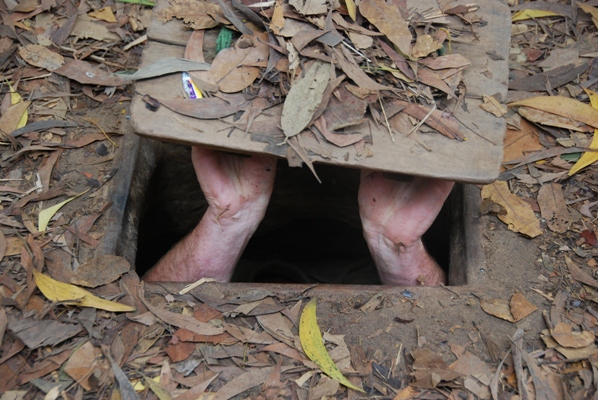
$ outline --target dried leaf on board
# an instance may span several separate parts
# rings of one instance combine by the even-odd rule
[[[79,266],[72,276],[70,283],[77,285],[94,288],[114,281],[122,275],[130,270],[130,265],[126,258],[114,255],[102,255],[91,259]]]
[[[412,35],[409,29],[407,22],[403,19],[399,10],[394,4],[390,4],[382,0],[362,0],[359,4],[359,10],[361,14],[381,32],[386,35],[391,42],[395,44],[400,52],[407,56],[411,55],[411,47]]]
[[[499,103],[497,99],[493,96],[483,95],[484,103],[480,107],[486,111],[493,114],[497,117],[503,117],[507,112],[507,108],[503,104]]]
[[[286,136],[291,137],[297,135],[307,127],[320,103],[330,78],[330,64],[324,63],[320,61],[315,61],[306,73],[305,76],[294,83],[286,98],[283,108],[281,119],[281,126]]]
[[[521,233],[532,238],[542,234],[542,230],[540,227],[540,222],[534,213],[530,205],[518,196],[511,193],[507,183],[503,181],[497,181],[491,184],[483,186],[482,193],[482,199],[488,198],[504,207],[507,212],[505,215],[499,215],[498,218],[508,225],[508,229],[517,232]]]

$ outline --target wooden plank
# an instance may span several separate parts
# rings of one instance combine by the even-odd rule
[[[508,73],[508,61],[510,26],[508,7],[494,0],[485,0],[478,3],[480,8],[477,14],[482,15],[487,23],[484,27],[474,27],[479,41],[463,36],[453,40],[454,52],[462,54],[472,61],[472,66],[464,71],[464,81],[467,87],[466,110],[458,106],[454,114],[463,124],[477,133],[465,130],[467,141],[458,142],[436,134],[421,134],[420,138],[431,151],[425,149],[412,138],[396,134],[394,144],[384,126],[361,125],[362,132],[372,131],[373,144],[367,146],[369,151],[360,155],[354,147],[340,148],[331,145],[329,159],[317,154],[309,154],[313,161],[355,168],[365,168],[474,183],[488,183],[497,178],[502,157],[502,143],[506,126],[504,119],[495,117],[479,108],[481,95],[496,95],[506,100]],[[137,95],[133,101],[131,109],[133,124],[138,134],[161,140],[192,144],[199,144],[209,147],[242,152],[267,153],[286,158],[287,146],[278,146],[285,138],[254,134],[246,134],[236,128],[233,133],[226,122],[216,120],[204,121],[179,115],[163,107],[156,112],[149,111]],[[183,46],[163,44],[164,42],[185,44],[188,36],[178,35],[183,29],[180,21],[172,21],[157,28],[154,23],[148,32],[154,40],[144,51],[143,62],[147,63],[168,55],[183,56]],[[137,83],[137,91],[161,98],[171,98],[182,97],[182,85],[178,74]],[[409,0],[409,8],[424,10],[434,6],[430,0],[421,1]],[[493,60],[485,53],[491,49],[503,60]],[[455,101],[445,102],[450,110],[454,108]],[[261,116],[256,119],[255,124],[265,121],[267,117]],[[164,4],[167,0],[160,0],[158,4]],[[233,120],[230,116],[223,121]]]

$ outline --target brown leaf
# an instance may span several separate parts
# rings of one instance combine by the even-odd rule
[[[557,233],[565,233],[568,229],[572,221],[562,191],[561,185],[556,183],[549,183],[542,185],[538,193],[537,199],[541,212],[542,217],[546,220],[548,228]]]
[[[114,281],[122,275],[130,270],[130,264],[124,257],[113,255],[103,255],[91,259],[82,264],[73,274],[70,283],[82,286],[94,288]]]
[[[196,344],[189,342],[176,342],[178,343],[168,345],[165,350],[168,355],[173,363],[175,363],[186,360],[196,349]]]
[[[571,277],[577,281],[593,287],[598,288],[598,281],[597,281],[589,275],[582,271],[569,257],[565,256],[565,261],[571,275]]]
[[[219,85],[222,92],[229,93],[239,92],[252,84],[259,74],[261,65],[266,66],[269,54],[269,47],[262,42],[267,42],[267,34],[265,33],[260,35],[256,35],[253,41],[253,45],[245,48],[236,47],[232,48],[227,48],[218,53],[212,64],[210,71],[214,83]],[[261,42],[257,40],[258,36]]]
[[[519,293],[515,293],[511,298],[510,303],[510,310],[515,321],[516,322],[524,318],[533,312],[537,310],[537,307],[532,304],[525,298],[523,294]]]
[[[91,390],[92,388],[89,380],[92,378],[92,371],[96,365],[99,354],[99,349],[94,348],[91,342],[87,342],[73,353],[64,367],[64,371],[72,378],[80,384],[86,390]]]
[[[471,65],[471,61],[470,61],[460,54],[452,54],[433,58],[425,58],[418,61],[419,63],[424,65],[431,69],[436,70],[451,68],[461,69]]]
[[[439,75],[432,71],[426,68],[420,68],[417,73],[417,78],[423,83],[427,85],[435,88],[447,94],[452,97],[456,97],[456,96],[452,89],[441,79]]]
[[[525,154],[531,152],[544,149],[544,147],[540,144],[538,135],[535,127],[525,120],[521,120],[520,128],[519,130],[511,129],[507,129],[506,135],[504,141],[504,146],[503,161],[506,162],[520,158]]]
[[[465,138],[461,130],[459,122],[452,118],[445,116],[443,112],[439,110],[434,110],[432,114],[427,118],[425,124],[435,129],[440,133],[452,139],[456,139],[461,141]],[[431,110],[426,107],[399,100],[393,100],[391,105],[396,106],[403,107],[403,112],[411,116],[420,120],[424,118]]]
[[[415,81],[415,75],[413,71],[403,56],[399,55],[394,49],[383,41],[379,40],[378,43],[382,49],[389,57],[395,64],[399,70],[409,78]]]
[[[153,306],[149,301],[145,300],[142,289],[139,294],[139,297],[148,309],[159,318],[166,323],[177,327],[186,329],[195,333],[212,336],[220,334],[224,332],[224,328],[217,327],[210,324],[197,321],[195,318],[188,316],[174,313],[158,307]]]
[[[554,328],[551,333],[554,340],[562,346],[570,348],[581,348],[586,347],[592,344],[595,339],[595,335],[590,331],[573,332],[571,326],[562,322],[557,324]]]
[[[82,84],[89,84],[107,86],[119,86],[126,85],[128,82],[113,74],[102,69],[95,65],[82,60],[67,60],[63,66],[54,70],[53,72],[60,75],[76,81]]]
[[[64,58],[58,53],[54,52],[43,46],[39,45],[35,45],[31,44],[23,47],[19,47],[19,54],[25,61],[31,65],[51,71],[55,70],[64,64]]]
[[[480,304],[482,308],[486,313],[511,322],[516,322],[512,315],[509,302],[507,300],[499,299],[481,299]]]
[[[196,400],[202,397],[205,391],[212,381],[218,377],[218,375],[213,375],[215,376],[209,378],[198,384],[192,387],[187,391],[174,398],[173,400]]]
[[[507,112],[506,106],[498,102],[498,100],[493,96],[483,95],[484,104],[480,105],[480,109],[481,108],[490,113],[491,113],[497,117],[503,117]]]
[[[486,363],[470,352],[468,351],[449,367],[453,370],[465,376],[472,376],[485,385],[489,385],[493,372]]]
[[[547,125],[582,132],[593,132],[594,128],[589,126],[582,122],[550,113],[528,107],[519,107],[518,113],[529,121],[538,123],[542,125]]]
[[[281,30],[284,28],[285,24],[283,9],[283,4],[282,0],[277,0],[275,4],[271,20],[269,26],[275,35],[279,35]]]
[[[285,356],[298,361],[302,362],[306,359],[298,351],[284,343],[273,343],[275,344],[267,345],[258,351],[265,352],[274,352]]]
[[[390,41],[395,44],[404,55],[411,55],[411,44],[412,36],[407,23],[402,17],[398,8],[391,4],[387,3],[383,0],[362,0],[359,4],[359,10],[361,14],[381,32],[385,34]]]
[[[330,78],[330,65],[319,61],[315,61],[306,73],[304,77],[294,83],[289,92],[284,103],[281,119],[281,126],[286,136],[289,138],[298,134],[306,128],[312,119],[314,113],[322,100],[324,92]]]
[[[543,233],[539,221],[532,210],[530,205],[518,196],[511,193],[506,182],[502,181],[497,181],[491,184],[483,186],[482,191],[482,199],[490,199],[504,207],[507,211],[507,215],[498,215],[499,219],[508,225],[508,229],[520,233],[533,238]]]
[[[337,67],[340,67],[347,76],[357,85],[363,89],[375,91],[386,90],[394,90],[394,88],[388,87],[380,84],[371,79],[357,64],[353,57],[345,47],[341,45],[341,49],[333,48],[332,50],[337,59]]]
[[[18,126],[19,122],[31,103],[30,101],[22,101],[11,106],[4,112],[0,118],[0,126],[3,133],[8,134],[14,131]]]
[[[307,15],[324,14],[328,12],[327,1],[325,0],[289,0],[289,4],[295,8],[299,13],[303,15]]]
[[[437,51],[443,47],[443,43],[437,41],[430,35],[424,34],[418,36],[414,45],[412,49],[412,56],[417,59],[428,56],[430,54]]]
[[[62,342],[74,336],[83,330],[79,324],[67,324],[52,320],[36,320],[29,318],[22,318],[20,319],[10,320],[8,324],[8,329],[14,333],[17,337],[31,349],[35,349],[44,346],[52,346]]]
[[[187,25],[195,30],[201,30],[213,28],[217,26],[223,17],[221,8],[217,5],[210,2],[186,0],[174,0],[167,2],[168,6],[156,11],[155,18],[163,22],[167,22],[174,17],[184,20]]]
[[[332,131],[354,125],[357,125],[363,122],[367,105],[366,101],[357,97],[347,90],[346,85],[343,85],[336,91],[336,95],[331,98],[322,116],[326,121],[326,127]]]
[[[267,367],[265,368],[253,368],[239,376],[235,377],[234,379],[227,383],[219,389],[214,398],[214,400],[226,400],[254,387],[263,383],[275,367]]]
[[[29,369],[28,369],[23,373],[19,375],[19,380],[20,384],[24,384],[41,377],[47,375],[47,374],[56,370],[62,366],[64,362],[68,360],[72,352],[69,348],[64,350],[59,352],[59,353],[37,362]],[[18,341],[22,345],[22,342]],[[4,375],[2,375],[4,379]]]

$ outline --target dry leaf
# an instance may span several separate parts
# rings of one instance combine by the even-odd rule
[[[167,22],[174,17],[181,19],[190,27],[195,30],[201,30],[213,28],[220,24],[218,21],[224,17],[221,8],[216,4],[206,1],[182,0],[170,0],[167,7],[156,11],[155,18],[163,22]]]
[[[98,297],[87,291],[76,286],[58,281],[33,269],[33,273],[36,284],[45,297],[52,301],[67,301],[72,302],[82,307],[91,307],[116,312],[127,312],[136,311],[133,307],[123,304],[103,299]]]
[[[584,123],[543,111],[528,107],[519,107],[518,112],[521,116],[532,122],[538,123],[542,125],[548,125],[581,132],[592,132],[595,130]]]
[[[273,14],[269,25],[274,34],[280,35],[280,31],[284,28],[285,24],[283,9],[283,4],[282,0],[277,0],[274,6]]]
[[[267,367],[265,368],[253,368],[228,382],[218,390],[213,400],[226,400],[239,394],[247,390],[263,383],[275,367]]]
[[[253,83],[259,74],[260,70],[260,63],[266,65],[269,54],[269,47],[262,42],[267,42],[267,34],[258,35],[261,41],[254,40],[254,47],[241,48],[237,47],[224,49],[218,53],[211,66],[210,73],[214,82],[220,86],[220,90],[225,93],[232,93],[241,91]]]
[[[430,35],[419,35],[412,49],[412,56],[417,59],[428,56],[430,54],[442,48],[443,44],[437,41]]]
[[[418,62],[428,67],[428,68],[436,70],[453,68],[457,69],[461,69],[471,65],[471,61],[470,61],[463,56],[459,54],[450,54],[448,55],[442,56],[434,58],[427,58],[419,60]]]
[[[105,23],[92,19],[88,14],[79,14],[76,20],[70,35],[83,39],[91,38],[99,41],[112,42],[120,42],[120,37],[115,33],[110,31]]]
[[[330,77],[330,65],[316,60],[306,73],[304,77],[294,83],[287,96],[284,104],[281,119],[281,126],[285,135],[289,138],[298,134],[306,128],[311,121],[315,111],[318,107],[321,101]]]
[[[411,47],[412,35],[409,29],[407,22],[403,19],[399,10],[394,4],[390,4],[382,0],[362,0],[359,4],[359,9],[360,13],[392,42],[395,44],[400,52],[407,56],[411,55]]]
[[[324,14],[328,12],[327,1],[325,0],[289,0],[289,4],[295,8],[299,13],[303,15],[307,15]]]
[[[537,310],[537,307],[532,304],[526,299],[522,293],[516,293],[511,297],[510,304],[510,310],[513,317],[516,322],[524,318],[529,315],[533,312]]]
[[[91,189],[85,191],[62,202],[43,210],[39,212],[38,219],[38,231],[42,232],[46,231],[49,222],[56,212],[62,207],[66,204],[75,199],[86,193]]]
[[[538,135],[535,127],[525,120],[521,120],[520,126],[520,130],[511,129],[507,129],[506,135],[504,141],[504,145],[503,162],[506,162],[521,158],[523,156],[527,153],[544,149],[544,147],[540,144]]]
[[[565,323],[560,322],[556,325],[552,331],[552,336],[556,342],[565,347],[570,348],[581,348],[586,347],[592,344],[595,339],[595,335],[591,331],[573,332],[571,326]]]
[[[520,106],[526,106],[562,116],[573,120],[582,122],[595,128],[598,128],[598,111],[591,106],[570,98],[559,96],[541,96],[526,99],[510,103],[509,106],[513,107]]]
[[[40,45],[19,46],[19,54],[25,61],[31,65],[45,69],[49,71],[52,71],[58,68],[64,64],[64,57],[57,53],[52,51],[45,47]]]
[[[117,21],[115,17],[111,8],[107,6],[102,8],[95,11],[91,12],[88,14],[90,17],[105,21],[111,23],[116,23]]]
[[[480,107],[487,112],[491,113],[497,117],[503,117],[507,112],[507,107],[504,105],[499,103],[497,99],[493,96],[483,95],[484,103]]]
[[[79,266],[72,276],[70,283],[92,288],[112,282],[119,278],[123,274],[130,270],[130,265],[126,258],[114,255],[103,255],[91,259]]]
[[[92,376],[91,374],[94,368],[97,364],[97,360],[99,351],[88,341],[82,346],[75,350],[64,366],[64,371],[72,378],[76,381],[86,390],[92,390],[92,387],[89,381]]]
[[[562,191],[561,185],[556,183],[549,183],[542,185],[538,193],[537,199],[541,212],[542,217],[546,220],[548,228],[557,233],[563,233],[567,231],[572,221]]]
[[[502,181],[497,181],[491,184],[483,186],[482,193],[482,199],[490,199],[504,207],[507,212],[505,215],[499,215],[498,218],[508,225],[508,229],[517,232],[521,233],[532,238],[542,234],[539,220],[535,215],[530,205],[518,196],[511,193],[506,182]]]
[[[593,287],[598,288],[598,281],[597,281],[589,275],[582,271],[569,257],[565,256],[565,262],[568,268],[572,278],[579,282],[580,282]]]
[[[480,299],[480,304],[482,308],[486,313],[511,322],[516,322],[512,315],[510,306],[509,301],[501,299],[490,299],[488,300],[484,299]]]

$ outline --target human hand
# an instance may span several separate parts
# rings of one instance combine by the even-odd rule
[[[430,227],[440,211],[454,184],[453,182],[416,177],[409,181],[398,181],[385,178],[382,172],[362,171],[361,182],[358,195],[361,219],[366,240],[384,283],[395,284],[417,284],[421,282],[420,275],[424,276],[425,284],[438,284],[444,280],[444,276],[437,265],[425,251],[421,238]]]
[[[257,226],[264,216],[273,188],[276,169],[276,160],[273,156],[261,155],[247,156],[228,154],[195,146],[192,149],[192,160],[197,177],[203,192],[209,205],[207,214],[220,225],[225,226],[240,224],[246,226]]]

